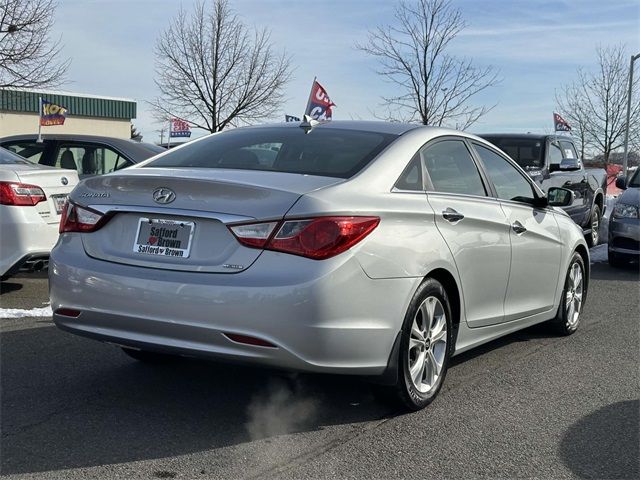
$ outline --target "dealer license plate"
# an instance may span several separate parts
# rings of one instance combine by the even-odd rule
[[[137,233],[133,248],[134,253],[157,256],[184,258],[189,257],[195,224],[194,222],[190,222],[160,219],[152,219],[142,217],[139,221]]]
[[[64,208],[64,206],[68,198],[68,194],[59,194],[57,195],[51,195],[51,199],[53,200],[56,211],[57,214],[61,214]]]

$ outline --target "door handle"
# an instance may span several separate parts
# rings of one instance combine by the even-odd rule
[[[519,221],[515,221],[511,226],[514,232],[519,235],[527,231],[527,230]]]
[[[464,218],[464,215],[449,207],[447,209],[442,212],[442,214],[443,218],[452,223],[458,222]]]

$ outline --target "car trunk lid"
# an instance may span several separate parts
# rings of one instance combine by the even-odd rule
[[[280,173],[199,169],[178,169],[134,168],[125,172],[86,179],[73,194],[74,201],[111,216],[108,222],[96,232],[83,235],[83,243],[86,253],[94,258],[131,265],[182,271],[233,273],[247,269],[257,258],[262,251],[241,245],[226,226],[231,223],[281,219],[302,194],[343,180],[340,179]]]

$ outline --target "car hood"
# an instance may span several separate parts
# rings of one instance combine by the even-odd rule
[[[630,205],[640,206],[640,188],[634,188],[629,188],[624,191],[621,195],[619,195],[616,203],[622,203]]]

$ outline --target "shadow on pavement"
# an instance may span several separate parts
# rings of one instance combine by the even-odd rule
[[[615,403],[602,408],[585,417],[570,427],[563,437],[560,447],[561,458],[574,474],[580,478],[594,478],[623,479],[639,478],[640,446],[639,430],[640,420],[640,404],[638,400]]]
[[[639,263],[630,263],[622,267],[618,268],[611,267],[608,263],[595,263],[591,265],[591,272],[590,276],[592,280],[626,281],[631,281],[638,282],[640,279]]]
[[[323,426],[376,420],[395,415],[390,408],[375,401],[367,384],[350,377],[311,375],[288,375],[268,370],[185,359],[161,365],[146,365],[130,359],[114,347],[62,333],[51,326],[3,333],[1,340],[2,441],[0,471],[5,475],[94,466],[182,455],[295,432],[320,430]]]
[[[5,281],[1,281],[3,282],[0,282],[0,295],[20,290],[24,287],[21,283],[17,283]]]

